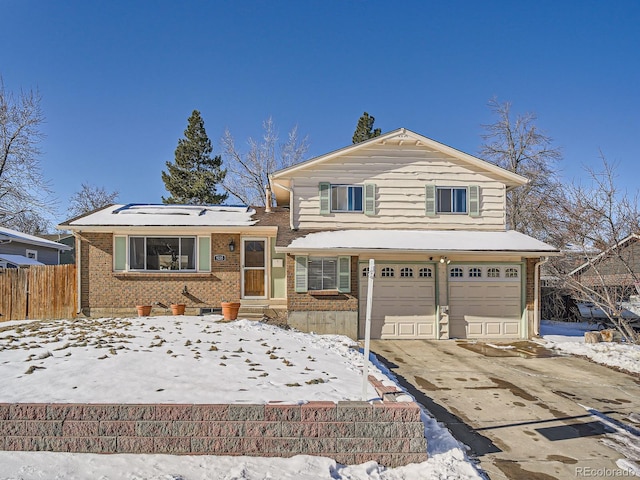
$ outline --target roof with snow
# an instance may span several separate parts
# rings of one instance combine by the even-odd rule
[[[10,264],[14,265],[18,267],[33,266],[40,266],[44,264],[34,259],[26,257],[21,255],[9,254],[0,254],[0,261],[5,261]]]
[[[417,251],[428,252],[507,252],[520,253],[524,252],[539,253],[544,255],[559,254],[559,249],[516,231],[453,231],[431,230],[341,230],[337,231],[315,232],[294,240],[286,247],[282,249],[290,252],[307,252],[327,250],[361,251],[370,250]]]
[[[72,249],[69,246],[39,237],[14,230],[4,227],[0,227],[0,244],[7,241],[18,242],[36,246],[51,248],[66,251]]]
[[[61,224],[60,228],[76,229],[87,226],[250,226],[257,222],[251,218],[256,213],[254,209],[246,206],[235,206],[213,205],[209,206],[183,205],[135,204],[124,205],[120,204],[107,207]]]

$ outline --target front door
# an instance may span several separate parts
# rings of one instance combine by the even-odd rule
[[[247,238],[242,240],[242,259],[243,281],[242,290],[243,298],[266,298],[266,262],[267,258],[266,251],[266,239],[255,239]]]

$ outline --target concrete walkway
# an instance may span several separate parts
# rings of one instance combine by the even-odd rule
[[[580,358],[567,356],[544,356],[549,351],[533,348],[527,355],[527,341],[521,344],[520,349],[500,350],[465,341],[377,340],[371,342],[371,349],[390,369],[417,400],[450,429],[455,437],[470,447],[470,454],[478,460],[482,469],[494,480],[523,478],[535,480],[564,479],[586,477],[613,478],[626,476],[615,463],[622,455],[602,442],[607,432],[603,424],[595,419],[582,405],[595,409],[617,420],[633,426],[627,417],[629,413],[640,412],[640,380],[634,376],[623,374]]]

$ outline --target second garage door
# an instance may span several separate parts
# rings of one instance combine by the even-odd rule
[[[449,301],[450,312],[449,325],[449,337],[454,338],[503,338],[508,339],[521,338],[523,334],[522,325],[522,269],[520,264],[494,265],[475,264],[477,265],[454,265],[448,267]]]
[[[371,333],[371,338],[382,339],[413,339],[424,338],[431,339],[436,338],[435,319],[436,315],[435,300],[435,270],[433,264],[409,264],[377,263],[374,284],[374,296],[372,308]],[[361,264],[359,269],[360,283],[359,299],[360,336],[364,338],[368,276],[368,268],[367,264]]]

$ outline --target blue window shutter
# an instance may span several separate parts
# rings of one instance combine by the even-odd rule
[[[436,186],[433,184],[426,184],[425,187],[425,216],[436,216]]]
[[[300,293],[304,293],[308,291],[307,270],[308,256],[298,255],[295,258],[295,292]]]
[[[376,184],[370,183],[364,183],[364,211],[365,215],[372,216],[376,214]]]
[[[480,216],[480,187],[477,185],[469,185],[469,216],[476,217]]]
[[[330,183],[326,182],[320,182],[319,185],[320,212],[320,214],[330,214],[330,194],[331,190],[330,187]]]
[[[338,259],[338,291],[342,293],[349,293],[351,289],[351,268],[350,270],[351,262],[351,257],[347,256],[339,256]]]

